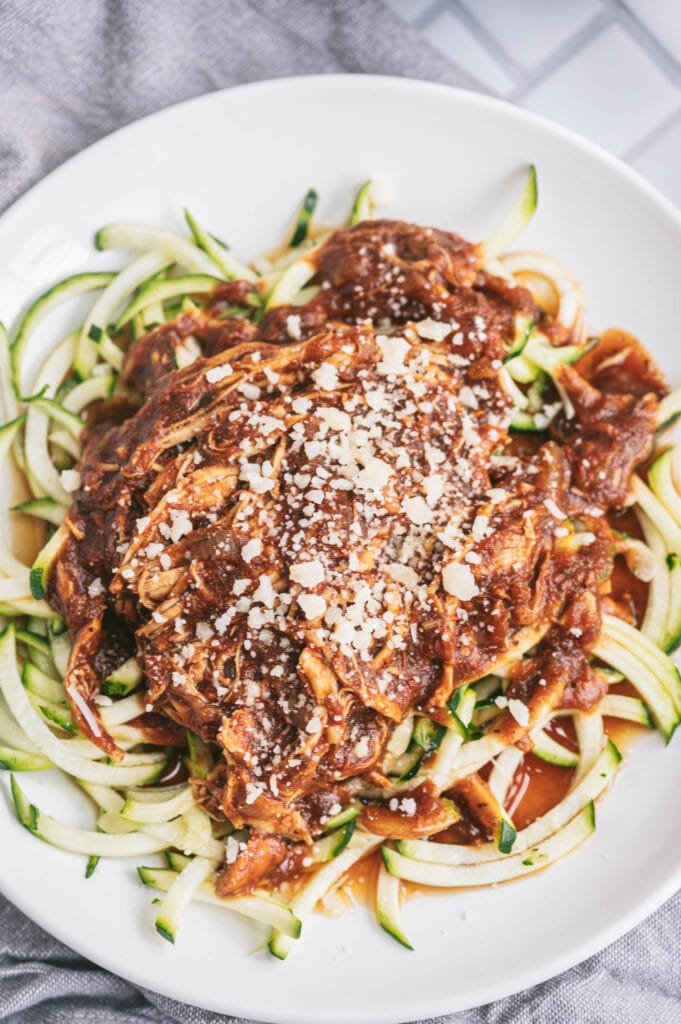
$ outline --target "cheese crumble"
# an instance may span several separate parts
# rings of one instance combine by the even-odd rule
[[[480,592],[471,569],[468,565],[454,562],[444,566],[442,573],[443,586],[446,592],[461,601],[466,602],[477,596]]]

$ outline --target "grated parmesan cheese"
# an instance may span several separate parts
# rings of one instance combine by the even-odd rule
[[[323,597],[313,594],[304,593],[299,595],[298,600],[298,604],[303,612],[307,620],[312,620],[322,616],[326,610],[327,604]]]
[[[432,522],[433,518],[433,513],[425,499],[419,496],[404,498],[401,507],[411,522],[416,525],[425,525]]]
[[[336,367],[332,363],[324,362],[316,370],[311,373],[311,378],[320,389],[328,391],[333,391],[338,387],[339,381]]]
[[[294,340],[299,341],[302,339],[301,324],[301,319],[299,314],[289,314],[286,319],[286,330],[289,336]]]
[[[256,557],[262,553],[263,548],[262,541],[256,538],[247,542],[241,549],[241,556],[244,562],[249,563]]]
[[[81,485],[81,475],[79,471],[74,469],[67,469],[60,472],[60,481],[62,486],[67,493],[74,493],[80,489]]]
[[[452,331],[451,324],[441,323],[429,318],[415,323],[416,331],[421,339],[439,342],[443,341]]]
[[[443,585],[446,592],[462,601],[467,601],[478,595],[480,592],[470,567],[463,563],[452,562],[444,567],[442,573]]]
[[[529,708],[522,701],[515,698],[510,698],[508,701],[508,711],[518,724],[525,728],[529,724],[530,716]]]
[[[217,383],[231,375],[233,371],[231,366],[229,363],[225,363],[218,366],[212,367],[206,372],[206,380],[210,383]]]
[[[292,579],[304,587],[313,587],[323,582],[325,578],[324,566],[317,558],[309,561],[295,563],[290,567],[289,574]]]

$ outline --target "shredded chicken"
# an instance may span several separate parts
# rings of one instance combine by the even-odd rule
[[[101,409],[79,466],[82,483],[68,517],[70,533],[52,573],[50,599],[66,618],[75,645],[65,682],[78,724],[109,756],[120,756],[97,715],[97,652],[107,645],[106,614],[125,630],[143,667],[151,706],[213,744],[221,757],[214,773],[196,783],[197,795],[212,815],[252,829],[218,884],[223,896],[301,871],[306,847],[348,795],[388,787],[382,761],[393,730],[415,708],[447,723],[447,702],[456,688],[532,653],[512,675],[511,687],[530,707],[527,725],[506,714],[496,728],[513,743],[547,710],[563,702],[591,707],[601,697],[583,653],[598,639],[600,619],[595,593],[612,568],[612,538],[605,513],[624,502],[633,468],[650,448],[654,389],[635,399],[603,394],[570,367],[560,377],[574,407],[574,418],[556,427],[557,442],[520,445],[509,436],[509,399],[501,370],[517,316],[535,310],[530,292],[481,271],[476,248],[446,232],[379,220],[336,232],[316,253],[315,294],[306,305],[275,308],[258,323],[221,319],[228,305],[248,306],[250,287],[245,281],[221,286],[208,309],[181,316],[131,344],[123,376],[137,393],[135,410]],[[361,820],[381,835],[432,834],[453,821],[452,805],[435,793],[414,790],[409,803],[368,807]],[[204,352],[185,369],[175,369],[173,352],[189,338]],[[87,597],[93,579],[103,581],[101,597]]]

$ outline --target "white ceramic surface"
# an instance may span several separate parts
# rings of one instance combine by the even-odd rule
[[[521,110],[478,95],[407,80],[330,76],[261,83],[203,97],[134,124],[70,161],[20,200],[0,221],[0,315],[10,323],[30,296],[67,272],[111,266],[112,256],[92,251],[92,231],[111,219],[137,219],[179,228],[183,204],[247,257],[279,236],[308,185],[318,187],[323,219],[342,216],[357,183],[380,172],[395,183],[391,214],[483,237],[505,212],[529,161],[537,163],[540,186],[540,208],[521,245],[546,248],[569,264],[586,285],[589,329],[618,324],[635,331],[659,358],[674,384],[681,380],[679,257],[681,249],[681,216],[647,184],[613,158],[566,131]],[[39,843],[18,825],[9,807],[7,777],[0,778],[0,889],[36,922],[88,958],[148,988],[210,1009],[286,1024],[385,1024],[431,1016],[484,1003],[541,981],[590,955],[633,926],[681,885],[681,819],[672,813],[681,766],[681,739],[665,748],[658,736],[649,736],[632,750],[611,794],[599,808],[597,835],[566,861],[536,877],[494,889],[415,899],[405,907],[405,926],[417,949],[409,954],[378,929],[363,907],[336,921],[315,916],[286,964],[249,951],[259,943],[259,930],[212,908],[189,907],[175,948],[155,936],[149,891],[139,886],[133,862],[101,863],[92,880],[83,880],[84,861]],[[86,821],[85,808],[52,777],[22,776],[31,799],[77,824]]]

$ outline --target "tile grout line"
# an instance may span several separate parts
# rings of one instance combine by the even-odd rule
[[[446,0],[434,0],[429,6],[417,16],[412,24],[415,29],[421,33],[442,13],[450,8]]]
[[[458,0],[449,0],[448,9],[477,39],[490,55],[503,69],[514,82],[514,86],[520,81],[527,77],[527,73],[524,69],[488,31],[482,22],[473,14]]]
[[[529,72],[489,33],[482,20],[462,4],[460,0],[435,0],[415,18],[411,24],[417,31],[422,32],[443,13],[450,13],[476,36],[477,40],[515,83],[508,97],[516,101],[530,91],[546,77],[568,60],[582,46],[588,44],[596,34],[611,25],[618,24],[642,50],[648,54],[659,69],[675,84],[681,86],[681,65],[656,34],[640,18],[625,0],[601,0],[601,9],[581,28],[561,44]]]
[[[650,57],[662,73],[674,84],[681,87],[681,65],[660,39],[636,14],[623,0],[617,0],[617,10],[620,16],[619,22],[634,40]]]
[[[434,0],[434,2],[415,19],[411,26],[423,35],[436,19],[444,14],[448,14],[464,28],[471,32],[492,62],[496,64],[506,75],[510,79],[509,92],[515,88],[517,79],[521,72],[517,65],[507,66],[512,63],[509,59],[498,60],[495,47],[489,45],[490,40],[488,34],[480,29],[477,23],[470,25],[455,0]],[[491,88],[480,77],[476,76],[482,89],[492,95],[504,98],[508,93]],[[447,59],[456,65],[456,60],[445,53]]]
[[[547,78],[561,68],[588,44],[600,34],[614,23],[613,10],[604,7],[594,15],[590,20],[536,66],[526,87],[517,90],[508,97],[514,102],[519,102]]]
[[[601,9],[584,25],[549,54],[531,71],[527,71],[487,30],[484,23],[458,0],[435,0],[413,20],[412,25],[420,34],[443,13],[449,13],[473,33],[480,44],[514,83],[505,97],[518,103],[548,76],[557,70],[602,31],[613,25],[619,25],[640,48],[646,53],[673,84],[681,86],[681,66],[654,33],[641,21],[624,0],[601,0]]]
[[[643,156],[646,150],[653,145],[671,128],[678,122],[681,122],[681,97],[680,99],[679,106],[669,115],[631,146],[621,155],[621,159],[628,163],[638,159]]]
[[[665,44],[663,34],[650,29],[627,0],[599,0],[599,8],[584,25],[566,38],[533,68],[528,71],[513,54],[489,32],[479,11],[474,8],[470,9],[460,0],[432,0],[411,23],[412,27],[421,34],[443,14],[447,13],[473,35],[489,56],[510,79],[513,86],[503,95],[511,101],[523,105],[528,95],[554,73],[559,73],[562,67],[611,27],[619,27],[634,46],[647,56],[672,87],[679,90],[678,104],[675,109],[628,146],[620,156],[629,164],[639,160],[671,130],[681,124],[681,62]]]

